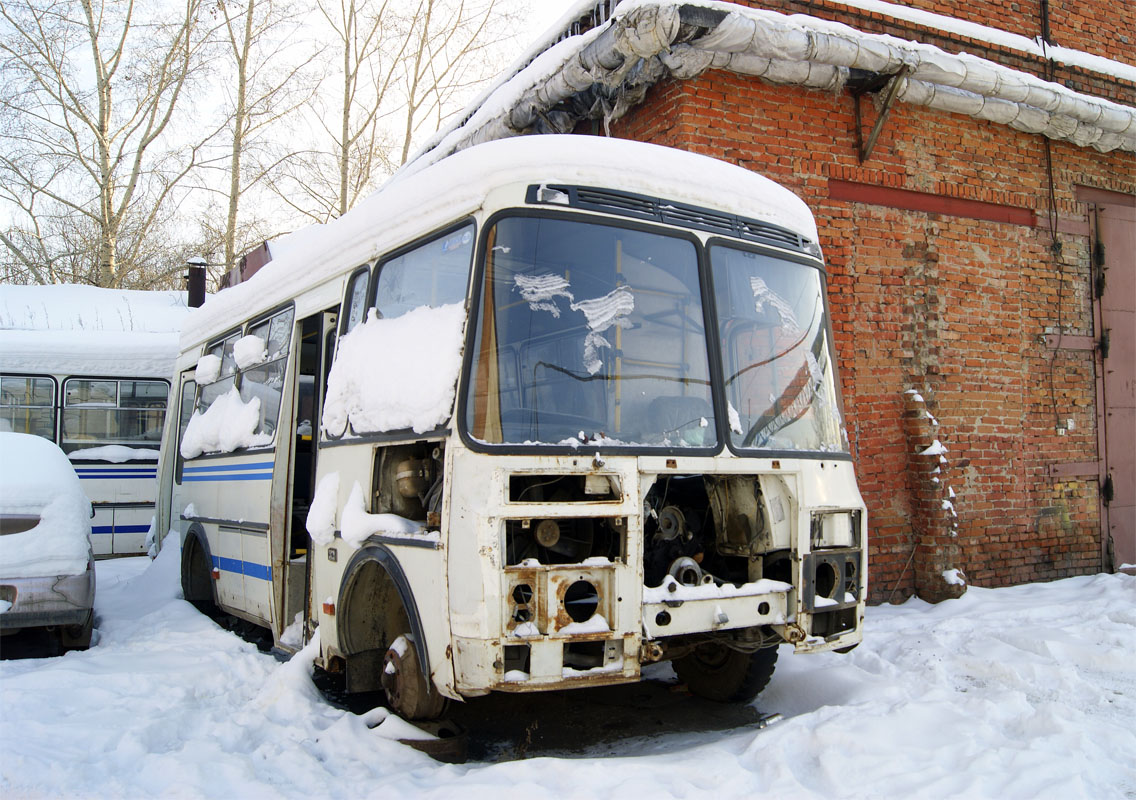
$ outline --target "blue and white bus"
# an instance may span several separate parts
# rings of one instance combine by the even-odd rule
[[[73,285],[0,287],[0,429],[40,435],[58,444],[72,462],[93,505],[92,540],[96,558],[145,554],[157,490],[156,471],[180,322],[187,309],[184,293],[113,290]]]

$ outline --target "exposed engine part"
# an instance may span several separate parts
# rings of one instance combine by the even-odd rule
[[[562,535],[561,526],[561,522],[556,520],[547,519],[542,521],[536,526],[535,533],[535,538],[539,545],[545,548],[554,548],[559,542]]]
[[[656,536],[668,541],[681,537],[689,540],[690,536],[683,512],[675,506],[665,506],[658,514],[658,529]]]
[[[678,583],[688,586],[709,585],[715,582],[714,576],[703,571],[698,563],[692,558],[683,556],[673,562],[668,572]]]
[[[443,448],[426,442],[420,442],[412,445],[401,445],[381,448],[376,452],[375,505],[377,513],[393,513],[411,520],[428,521],[430,512],[440,512],[441,506],[443,475]]]
[[[396,467],[395,480],[398,493],[404,498],[420,498],[425,494],[431,484],[430,480],[434,472],[433,468],[434,464],[431,460],[406,460],[399,463]]]

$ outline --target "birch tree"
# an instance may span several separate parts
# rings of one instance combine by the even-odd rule
[[[417,135],[432,131],[499,67],[492,48],[515,35],[518,14],[504,4],[480,0],[320,0],[319,10],[331,33],[329,70],[322,102],[313,106],[317,140],[306,154],[289,162],[287,179],[274,182],[277,193],[294,210],[319,223],[341,215],[406,161]]]
[[[37,281],[52,280],[60,266],[82,256],[60,231],[77,227],[92,230],[90,282],[105,286],[123,286],[133,282],[146,241],[160,228],[184,178],[197,166],[208,132],[195,131],[195,138],[171,145],[170,126],[184,100],[203,40],[202,0],[182,0],[145,6],[144,12],[131,0],[0,0],[0,52],[3,87],[0,91],[0,198],[11,221],[0,240],[10,263],[21,266]]]
[[[262,218],[242,212],[246,195],[258,188],[274,170],[298,154],[287,134],[289,117],[311,100],[317,87],[316,76],[309,73],[319,50],[312,44],[301,41],[303,18],[292,5],[280,0],[219,0],[220,36],[232,73],[225,83],[229,99],[227,186],[224,228],[218,232],[226,269],[234,268],[242,252],[270,232]]]

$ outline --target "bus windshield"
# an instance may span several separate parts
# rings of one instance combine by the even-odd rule
[[[614,445],[708,449],[717,447],[696,242],[690,239],[595,222],[548,217],[520,216],[500,219],[488,233],[487,255],[476,318],[477,325],[465,413],[466,431],[476,440],[490,444]]]
[[[729,418],[730,440],[735,448],[847,452],[849,443],[839,415],[830,344],[824,309],[824,283],[819,269],[768,255],[722,246],[712,246],[709,250]]]

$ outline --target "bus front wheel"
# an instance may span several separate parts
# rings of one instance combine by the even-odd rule
[[[447,700],[428,680],[421,669],[415,646],[407,633],[396,638],[385,654],[381,682],[390,708],[406,720],[430,720],[439,718],[446,710]]]
[[[748,702],[758,695],[768,683],[774,673],[778,652],[776,647],[764,648],[751,653],[733,650],[718,642],[706,642],[697,646],[688,654],[674,661],[673,667],[678,678],[685,683],[692,694],[718,702]]]

